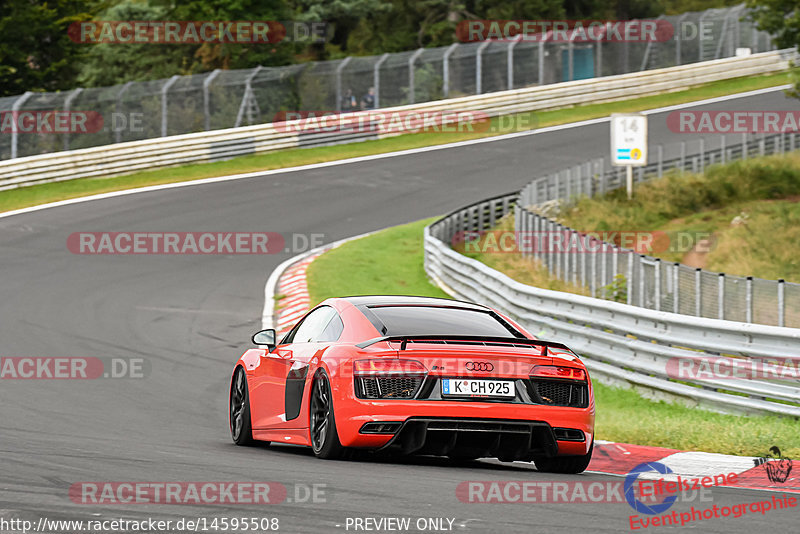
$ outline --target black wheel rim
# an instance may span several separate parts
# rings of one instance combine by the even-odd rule
[[[235,378],[231,393],[231,400],[230,404],[231,414],[231,429],[234,440],[238,440],[242,432],[244,425],[244,412],[246,397],[246,385],[243,372],[238,371]]]
[[[311,414],[311,428],[312,446],[317,453],[324,445],[329,426],[330,406],[330,394],[328,382],[324,376],[318,376],[315,381],[314,389],[312,397]]]

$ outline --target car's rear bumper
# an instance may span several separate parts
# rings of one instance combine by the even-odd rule
[[[516,450],[511,456],[520,456],[525,438],[520,437],[522,428],[528,426],[528,452],[532,455],[582,455],[587,453],[594,437],[594,407],[581,408],[489,402],[392,400],[388,401],[362,400],[346,393],[335,400],[336,423],[340,441],[344,446],[370,448],[391,448],[407,453],[449,454],[484,448],[493,451]],[[396,422],[392,433],[364,433],[364,425],[372,422]],[[583,441],[560,440],[555,437],[552,428],[574,429],[583,433]],[[509,423],[508,428],[488,426],[484,429],[469,428],[468,424],[460,428],[450,428],[442,422]],[[479,456],[499,456],[493,454]]]

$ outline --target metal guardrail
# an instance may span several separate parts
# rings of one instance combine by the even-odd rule
[[[320,146],[379,138],[396,134],[400,131],[396,127],[389,133],[371,128],[324,132],[301,121],[284,122],[166,137],[0,161],[0,190],[38,183],[88,177],[121,175],[141,170],[191,163],[216,161],[240,155],[264,153],[285,148]],[[793,50],[767,52],[739,58],[728,58],[687,65],[601,78],[560,83],[545,86],[430,102],[379,110],[386,113],[478,111],[490,116],[536,111],[589,103],[598,103],[657,94],[718,80],[784,71],[796,54]],[[342,119],[357,122],[366,112],[357,112]]]
[[[267,123],[282,111],[352,111],[352,99],[374,108],[408,105],[427,101],[648,70],[734,56],[738,48],[747,48],[756,53],[774,50],[769,34],[758,30],[742,5],[659,17],[659,23],[674,27],[673,35],[665,41],[635,42],[596,42],[571,36],[568,42],[553,39],[552,31],[531,40],[504,42],[476,42],[372,56],[348,57],[339,60],[247,69],[218,69],[208,73],[129,83],[108,87],[79,88],[60,92],[32,92],[0,99],[0,111],[51,111],[90,110],[102,114],[107,127],[91,133],[38,135],[13,133],[0,136],[0,160],[182,134]],[[375,91],[367,103],[370,88]]]
[[[731,275],[669,262],[609,243],[562,225],[547,217],[562,204],[566,205],[584,195],[590,197],[626,186],[622,168],[605,168],[605,160],[601,158],[533,181],[520,191],[515,219],[515,232],[537,238],[536,242],[547,242],[546,246],[520,247],[520,254],[544,265],[556,278],[588,289],[590,295],[613,300],[621,299],[631,305],[702,317],[781,326],[800,327],[800,284],[789,282]],[[780,154],[800,148],[800,135],[792,133],[764,136],[743,136],[740,143],[732,143],[723,136],[716,139],[718,145],[710,150],[705,139],[698,139],[699,152],[687,155],[685,142],[678,147],[668,147],[667,152],[681,155],[668,159],[663,158],[664,147],[657,147],[655,161],[635,171],[636,182],[662,177],[668,171],[702,172],[709,165],[773,154]],[[568,246],[555,246],[555,235],[560,243],[575,244]]]
[[[615,302],[528,286],[518,282],[474,259],[469,258],[451,249],[448,244],[459,232],[484,231],[513,209],[517,192],[479,202],[456,211],[435,222],[424,230],[425,272],[449,294],[457,298],[487,304],[511,316],[538,337],[563,342],[584,357],[592,375],[601,381],[626,385],[657,399],[675,400],[727,413],[772,414],[800,417],[800,380],[762,380],[738,378],[703,380],[675,377],[674,369],[677,361],[709,361],[724,355],[751,360],[782,358],[797,364],[800,359],[800,329],[784,328],[686,316],[662,311],[654,311]]]

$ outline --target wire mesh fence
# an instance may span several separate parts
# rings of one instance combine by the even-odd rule
[[[521,253],[540,262],[557,278],[587,288],[592,296],[652,309],[702,317],[800,328],[800,284],[787,282],[729,275],[668,262],[602,241],[595,236],[562,226],[549,218],[558,212],[559,206],[568,204],[582,195],[595,196],[625,186],[625,176],[621,168],[607,168],[605,159],[601,158],[532,181],[519,192],[514,231],[523,234],[530,233],[536,238],[520,241],[528,243],[539,241],[532,250],[521,249]],[[696,140],[675,145],[657,147],[655,159],[648,165],[637,169],[635,177],[638,182],[660,177],[671,171],[702,172],[709,165],[764,155],[780,154],[800,148],[800,136],[796,132],[771,135],[741,136],[738,143],[732,142],[733,136]]]
[[[0,138],[0,159],[4,159],[207,130],[268,123],[281,111],[334,112],[373,107],[386,107],[646,70],[734,56],[739,48],[758,53],[774,49],[769,36],[749,21],[743,5],[661,18],[672,26],[674,33],[668,40],[643,42],[587,42],[571,38],[568,42],[553,38],[552,32],[540,34],[535,40],[460,42],[450,46],[363,57],[349,57],[339,60],[240,70],[216,70],[209,73],[144,82],[132,82],[112,87],[78,89],[55,93],[32,93],[0,99],[0,112],[51,111],[94,111],[103,117],[102,127],[89,132],[79,130],[62,133],[4,131]]]

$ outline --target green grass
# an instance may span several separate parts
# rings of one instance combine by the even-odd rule
[[[767,453],[770,447],[777,445],[783,454],[791,458],[800,457],[800,421],[770,416],[745,416],[725,415],[663,402],[654,402],[643,398],[634,391],[606,386],[594,382],[597,412],[596,421],[598,439],[694,451],[700,451],[749,456],[759,456]]]
[[[634,391],[611,387],[595,382],[595,398],[597,411],[596,430],[598,439],[678,449],[741,455],[763,455],[775,444],[789,457],[800,457],[800,421],[775,417],[746,417],[720,414],[689,407],[644,399]],[[436,218],[390,228],[345,244],[322,255],[311,264],[307,274],[310,300],[313,306],[328,297],[365,294],[409,294],[440,297],[448,297],[445,293],[429,282],[423,268],[423,228]]]
[[[588,291],[581,287],[563,281],[551,275],[549,270],[539,262],[523,256],[518,250],[514,225],[513,214],[508,214],[493,229],[467,245],[463,243],[457,243],[452,248],[469,258],[475,259],[521,283],[546,289],[588,295]],[[506,250],[501,250],[501,243],[505,246]]]
[[[448,298],[447,294],[429,282],[423,267],[423,228],[435,219],[428,219],[391,228],[363,238],[346,243],[316,259],[309,267],[307,277],[310,302],[313,306],[329,297],[371,294],[393,294],[416,295]]]
[[[682,247],[676,238],[679,233],[690,236],[700,233],[710,235],[712,243],[700,266],[718,272],[769,279],[783,278],[790,281],[800,281],[800,162],[800,154],[794,153],[781,156],[772,156],[712,166],[703,174],[671,174],[664,178],[637,185],[633,201],[628,201],[623,190],[614,191],[600,198],[583,198],[558,216],[559,222],[582,231],[664,231],[671,237],[670,246],[646,252],[670,261],[684,261],[691,245],[690,240]]]
[[[188,181],[231,174],[261,171],[396,151],[490,136],[506,132],[498,126],[498,119],[493,119],[491,126],[486,132],[465,132],[448,134],[430,133],[407,134],[384,139],[336,146],[301,149],[289,149],[266,154],[239,157],[227,161],[179,166],[108,178],[88,178],[21,188],[0,192],[0,212],[72,198],[151,185]],[[521,129],[544,127],[606,116],[610,113],[636,111],[780,85],[791,81],[787,72],[772,75],[740,78],[707,84],[686,90],[659,95],[609,103],[580,106],[563,109],[521,114],[516,115],[514,123],[521,125]]]

